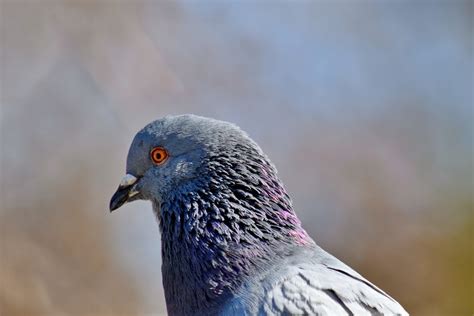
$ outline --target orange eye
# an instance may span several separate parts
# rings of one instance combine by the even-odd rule
[[[150,154],[151,158],[154,163],[159,165],[165,162],[168,157],[168,152],[162,147],[157,147],[153,148]]]

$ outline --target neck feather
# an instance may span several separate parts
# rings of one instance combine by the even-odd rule
[[[154,204],[160,219],[160,228],[162,236],[163,278],[168,310],[170,314],[187,314],[187,307],[189,312],[216,308],[238,289],[247,276],[263,271],[278,257],[283,257],[295,247],[305,246],[313,243],[302,227],[292,208],[291,200],[276,175],[275,169],[266,159],[262,159],[233,163],[232,157],[222,155],[207,162],[208,169],[200,179],[181,185],[180,189],[166,197],[160,205]],[[194,305],[189,303],[189,297],[194,297]]]

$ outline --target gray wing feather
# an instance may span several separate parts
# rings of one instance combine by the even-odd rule
[[[291,257],[281,262],[275,262],[274,269],[252,280],[241,288],[241,292],[224,309],[220,315],[342,315],[409,315],[395,300],[343,263],[317,246],[312,249]]]
[[[409,315],[406,311],[392,298],[365,279],[359,274],[338,260],[319,248],[319,254],[308,260],[307,256],[304,263],[295,262],[278,273],[282,276],[268,286],[261,305],[260,314],[267,315]]]

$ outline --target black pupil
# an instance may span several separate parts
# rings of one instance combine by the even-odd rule
[[[162,156],[163,155],[159,152],[156,152],[155,155],[155,159],[157,160],[161,160]]]

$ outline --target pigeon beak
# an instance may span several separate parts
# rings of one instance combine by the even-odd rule
[[[126,174],[122,179],[117,190],[114,194],[111,199],[109,208],[111,212],[117,209],[127,202],[132,197],[140,193],[135,189],[138,178],[130,174]]]

